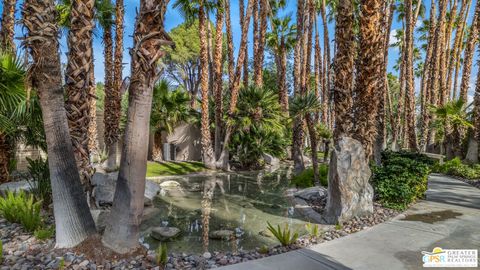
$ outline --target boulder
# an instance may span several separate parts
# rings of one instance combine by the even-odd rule
[[[92,209],[90,209],[97,231],[101,233],[105,230],[109,217],[110,211],[108,210]]]
[[[342,137],[334,148],[330,162],[329,171],[329,179],[327,205],[324,218],[327,223],[341,223],[357,216],[369,215],[373,213],[373,189],[369,183],[371,172],[368,162],[365,157],[365,152],[363,147],[360,142],[349,137]]]
[[[307,188],[297,191],[293,196],[301,198],[305,200],[318,200],[327,197],[328,193],[326,188],[322,187],[309,187],[311,188]]]
[[[163,188],[173,188],[180,187],[180,183],[179,183],[176,181],[170,180],[166,180],[168,181],[165,181],[159,184],[160,187]]]
[[[215,230],[217,231],[213,231],[209,234],[209,238],[219,240],[230,240],[234,238],[235,232],[231,230]]]
[[[167,241],[178,236],[180,234],[181,230],[175,227],[156,227],[151,230],[151,237],[157,240],[162,241]]]
[[[265,153],[263,154],[263,158],[266,164],[271,166],[276,167],[280,165],[280,160],[277,158],[269,154]]]
[[[28,181],[24,180],[21,181],[11,182],[0,184],[0,195],[5,196],[7,191],[16,192],[18,192],[22,191],[29,192],[31,189],[31,187]]]
[[[116,186],[116,182],[118,177],[118,172],[107,173],[97,172],[93,176],[91,181],[94,186],[94,195],[98,205],[112,205],[114,196]],[[159,185],[152,181],[146,179],[145,192],[145,203],[147,206],[150,205],[154,197],[160,193],[161,189]]]

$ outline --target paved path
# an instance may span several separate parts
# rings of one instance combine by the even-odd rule
[[[480,190],[458,180],[442,176],[432,175],[429,179],[429,187],[426,200],[418,202],[405,213],[390,221],[351,235],[313,246],[307,249],[303,249],[240,264],[219,268],[223,270],[264,270],[268,269],[285,270],[359,269],[372,270],[423,269],[421,260],[422,256],[421,251],[431,251],[435,247],[440,247],[448,249],[480,249]],[[427,215],[433,212],[440,212],[444,215],[437,216]],[[404,220],[405,216],[409,219],[416,220]]]

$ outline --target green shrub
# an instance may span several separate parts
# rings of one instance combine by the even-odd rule
[[[7,192],[6,198],[0,197],[0,214],[7,220],[13,223],[19,223],[29,232],[33,232],[37,229],[41,227],[42,223],[41,212],[41,201],[35,201],[33,195],[27,195],[22,191],[17,194],[12,192]]]
[[[38,201],[42,201],[44,207],[48,206],[52,201],[52,193],[49,168],[48,164],[48,160],[44,160],[41,158],[34,160],[27,157],[28,167],[28,174],[26,178],[31,188],[31,192],[35,197]]]
[[[300,188],[305,188],[312,187],[315,185],[314,180],[314,173],[313,168],[308,168],[304,170],[304,171],[297,175],[293,176],[292,180],[291,181],[292,185],[293,185]],[[328,186],[328,165],[324,164],[319,164],[319,176],[320,184],[325,187]]]
[[[442,164],[437,164],[433,167],[433,171],[436,172],[468,179],[480,179],[480,165],[478,164],[470,165],[464,164],[458,157],[451,160],[447,161]]]
[[[428,176],[430,172],[433,161],[424,155],[407,152],[392,152],[388,151],[382,153],[382,166],[373,166],[373,174],[372,183],[377,197],[383,205],[390,208],[402,210],[419,198],[424,197],[427,187]]]
[[[296,232],[291,232],[287,223],[283,229],[281,229],[280,225],[277,225],[277,228],[273,227],[269,222],[267,222],[268,226],[268,230],[274,235],[281,244],[283,246],[288,246],[295,243],[298,238],[298,233]]]
[[[3,261],[3,243],[0,239],[0,263],[4,262]]]
[[[54,227],[49,227],[51,228],[40,228],[34,231],[34,236],[39,240],[44,240],[52,238],[55,233]]]
[[[305,226],[305,227],[308,232],[310,236],[310,237],[315,238],[319,236],[320,234],[319,228],[318,224],[314,224],[308,223]]]
[[[164,265],[166,264],[168,260],[167,253],[167,247],[165,243],[161,243],[163,244],[159,245],[156,251],[156,261],[157,265]]]
[[[267,254],[269,253],[269,249],[268,246],[264,245],[260,247],[258,251],[260,254]]]

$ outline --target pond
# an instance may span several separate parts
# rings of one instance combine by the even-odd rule
[[[151,249],[155,249],[160,242],[150,237],[150,231],[153,227],[166,226],[179,228],[182,232],[180,236],[167,242],[168,252],[201,253],[205,251],[228,251],[249,250],[266,245],[269,246],[277,244],[275,238],[267,233],[267,221],[276,227],[278,224],[282,227],[287,224],[302,235],[306,222],[293,209],[283,194],[289,187],[289,183],[292,173],[290,168],[282,168],[272,172],[261,171],[257,172],[221,173],[209,175],[162,178],[161,183],[169,182],[169,187],[163,188],[160,194],[154,199],[153,204],[158,210],[142,223],[142,240]],[[209,235],[218,230],[229,230],[234,232],[234,236],[230,240],[210,239]]]

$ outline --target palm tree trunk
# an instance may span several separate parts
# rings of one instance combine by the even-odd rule
[[[143,213],[146,169],[147,161],[149,127],[153,88],[160,74],[157,63],[164,54],[160,47],[164,46],[173,44],[165,32],[163,24],[168,1],[158,0],[141,0],[139,12],[137,16],[132,53],[131,68],[131,83],[129,87],[129,107],[127,115],[127,124],[124,137],[124,144],[118,178],[110,218],[103,237],[103,243],[108,247],[119,253],[126,253],[138,247],[139,243],[139,231]]]
[[[3,9],[1,22],[0,39],[0,50],[8,50],[15,51],[14,37],[15,15],[15,9],[17,0],[3,0]]]
[[[7,134],[0,133],[0,183],[3,183],[8,182],[9,178],[9,167],[11,155],[11,146],[6,135]]]
[[[160,161],[164,160],[163,153],[163,149],[162,132],[160,131],[155,131],[153,135],[154,139],[152,140],[154,141],[153,146],[152,156],[154,161]]]
[[[123,0],[116,0],[115,21],[115,43],[114,56],[112,89],[108,96],[105,97],[105,113],[104,117],[105,129],[105,142],[108,154],[107,168],[115,168],[117,165],[117,148],[119,136],[119,128],[121,112],[121,88],[122,84],[123,56],[124,7]]]
[[[322,2],[320,7],[320,11],[322,19],[323,26],[324,48],[323,73],[324,76],[323,83],[325,98],[324,100],[330,100],[331,87],[330,82],[331,77],[330,72],[330,63],[331,55],[329,34],[327,17],[326,16],[326,0],[321,0]],[[335,118],[335,109],[331,107],[329,111],[326,106],[324,110],[325,115],[330,114],[328,117],[328,122],[330,123],[330,127],[333,127],[333,123]],[[331,102],[332,106],[335,104]]]
[[[354,71],[354,62],[356,43],[355,45],[354,22],[354,9],[352,1],[340,1],[337,10],[338,14],[335,31],[336,46],[337,46],[334,59],[335,75],[333,98],[334,102],[335,118],[334,141],[336,142],[343,136],[349,136],[352,128],[351,109],[352,111],[352,98]]]
[[[84,190],[88,197],[92,195],[92,187],[90,183],[90,178],[93,171],[90,163],[88,130],[90,123],[90,97],[91,75],[90,71],[92,59],[91,44],[93,26],[93,18],[94,0],[72,1],[70,29],[68,36],[68,48],[69,46],[68,61],[66,71],[66,89],[67,99],[66,103],[67,115],[69,122],[70,133],[77,163]]]
[[[238,57],[234,76],[233,81],[230,86],[231,99],[228,113],[231,117],[234,113],[236,108],[240,86],[240,79],[244,61],[247,59],[245,59],[247,48],[247,37],[250,20],[252,14],[253,4],[253,0],[248,0],[247,10],[246,13],[244,23],[242,27],[242,31]],[[228,125],[226,127],[224,141],[221,154],[216,163],[216,167],[225,170],[229,170],[229,160],[228,145],[230,141],[231,134],[233,131],[232,126]]]
[[[467,95],[469,88],[470,82],[470,78],[472,67],[473,59],[475,50],[475,46],[478,41],[480,22],[480,5],[477,1],[474,16],[472,21],[472,25],[465,49],[464,59],[464,63],[462,77],[460,89],[460,99],[467,103]]]
[[[474,163],[478,163],[479,157],[479,151],[478,144],[480,141],[480,69],[477,73],[477,78],[474,97],[473,106],[473,116],[472,114],[473,123],[474,129],[473,127],[471,138],[471,144],[473,149],[469,149],[469,154],[466,158],[467,160]],[[469,144],[469,148],[471,148],[470,146]]]
[[[263,86],[263,66],[264,58],[265,42],[267,27],[267,15],[268,11],[267,6],[267,0],[257,0],[259,3],[259,8],[260,22],[258,34],[257,47],[256,53],[254,56],[254,67],[255,65],[254,73],[254,77],[255,85],[259,87]]]
[[[289,107],[288,98],[288,90],[286,85],[287,75],[287,52],[285,42],[282,38],[282,40],[278,54],[278,67],[277,67],[279,75],[278,77],[279,81],[279,93],[280,93],[279,97],[282,110],[287,116],[288,114]]]
[[[320,93],[319,89],[321,86],[320,80],[322,64],[321,54],[321,50],[319,38],[319,34],[318,27],[317,18],[315,15],[315,41],[314,68],[314,80],[315,84],[314,89],[314,93],[318,100],[320,100]],[[315,117],[314,119],[316,123],[317,123],[319,119],[320,111],[315,112]],[[326,102],[322,99],[322,107],[326,106]]]
[[[259,2],[263,0],[253,0],[253,20],[253,72],[253,81],[255,84],[258,80],[258,74],[255,73],[259,70],[258,66],[259,62],[258,55],[260,39],[259,38],[260,33],[259,20],[259,16],[260,11],[259,6]]]
[[[405,132],[407,140],[407,147],[412,150],[416,151],[418,150],[416,134],[416,130],[415,103],[415,88],[414,77],[413,54],[414,44],[413,37],[414,33],[413,14],[413,0],[406,0],[405,3],[406,28],[405,37],[405,45],[406,65],[405,69],[406,73],[406,94],[405,107],[406,111],[405,118],[406,123],[407,123]]]
[[[248,87],[249,83],[248,64],[248,40],[247,43],[245,47],[245,53],[244,51],[245,56],[245,60],[243,64],[243,83],[244,87]],[[240,22],[241,28],[243,29],[245,22],[244,6],[244,2],[243,0],[239,0],[239,4]],[[229,87],[232,89],[233,87],[234,86]],[[232,62],[233,64],[233,59]]]
[[[89,98],[90,99],[89,104],[89,117],[88,138],[89,138],[88,143],[88,148],[90,157],[97,156],[99,153],[99,147],[97,137],[98,130],[97,132],[96,112],[97,108],[96,103],[97,103],[96,88],[94,70],[94,61],[93,54],[94,56],[93,47],[93,38],[90,43],[90,48],[92,56],[92,59],[89,72],[90,74]]]
[[[209,72],[208,67],[209,59],[208,45],[206,39],[207,35],[206,30],[208,22],[207,17],[205,13],[203,1],[200,2],[199,17],[200,53],[200,77],[202,101],[201,106],[201,139],[203,160],[207,168],[213,169],[214,167],[215,158],[212,146],[210,131],[209,110],[208,112],[209,98]]]
[[[38,91],[45,130],[53,200],[55,221],[56,243],[56,248],[67,248],[76,246],[95,232],[95,225],[82,189],[72,146],[64,103],[58,46],[58,31],[56,17],[55,0],[25,0],[23,7],[23,23],[28,32],[24,42],[30,49],[30,53],[35,70],[31,75],[32,87]]]
[[[221,6],[217,8],[216,23],[216,27],[214,55],[214,77],[215,79],[213,89],[214,87],[215,105],[215,141],[214,145],[215,149],[215,159],[218,158],[221,152],[221,140],[223,125],[222,117],[223,115],[223,108],[222,104],[223,92],[223,84],[222,71],[223,63],[222,58],[223,32],[222,32],[224,20],[223,7]]]
[[[383,49],[384,45],[384,40],[381,32],[382,26],[381,20],[382,14],[382,0],[362,0],[360,21],[359,58],[360,62],[355,90],[357,95],[354,116],[356,120],[354,138],[359,140],[363,145],[365,149],[366,159],[370,159],[373,151],[373,142],[377,132],[376,127],[376,117],[378,109],[378,102],[382,102],[376,96],[383,91],[378,87],[382,84],[378,83],[385,78],[380,71],[384,61]]]
[[[230,1],[223,1],[225,10],[225,23],[227,39],[227,49],[228,63],[228,67],[229,83],[233,81],[234,75],[234,65],[235,61],[234,57],[233,38],[231,22],[230,3]],[[243,13],[240,19],[242,25],[243,17]],[[239,2],[243,3],[243,0]]]

